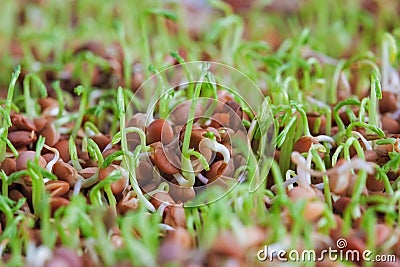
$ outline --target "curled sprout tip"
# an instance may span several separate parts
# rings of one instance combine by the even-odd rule
[[[352,134],[361,140],[364,145],[366,150],[371,150],[373,149],[369,141],[367,141],[365,137],[360,133],[356,131],[352,131]]]
[[[207,138],[202,142],[206,142],[203,144],[212,151],[221,153],[223,156],[224,160],[223,160],[225,164],[228,164],[230,160],[230,153],[228,149],[223,145],[214,140]]]
[[[52,172],[52,169],[55,163],[59,160],[60,156],[59,151],[56,149],[49,146],[45,144],[44,143],[44,147],[49,150],[53,152],[55,154],[53,159],[47,163],[46,168],[49,172]]]

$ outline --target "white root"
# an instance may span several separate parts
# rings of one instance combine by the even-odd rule
[[[59,160],[60,156],[59,151],[56,149],[49,146],[45,144],[44,143],[44,147],[49,150],[53,152],[55,155],[53,159],[49,162],[47,163],[46,168],[49,172],[52,172],[52,169],[55,163]]]
[[[208,179],[200,173],[197,175],[197,177],[203,184],[207,184],[209,180],[210,179]]]
[[[31,241],[30,241],[27,248],[26,257],[26,262],[29,266],[38,267],[44,266],[46,262],[52,258],[53,254],[52,250],[47,247],[42,245],[36,247],[36,245]]]
[[[366,139],[363,135],[356,131],[352,131],[352,134],[361,140],[364,145],[366,150],[371,150],[373,149],[370,143]]]
[[[325,135],[321,135],[313,137],[317,142],[327,142],[333,146],[334,148],[336,145],[336,144],[333,138],[329,136]]]
[[[201,141],[204,143],[204,146],[215,152],[221,153],[223,156],[224,160],[223,160],[225,164],[228,164],[230,160],[230,153],[228,149],[223,145],[214,140],[207,138],[206,138]]]
[[[166,224],[160,223],[159,225],[161,230],[168,231],[175,231],[175,228],[172,227]]]
[[[186,186],[188,184],[188,180],[187,180],[183,177],[181,173],[177,172],[179,173],[173,174],[173,175],[175,179],[176,179],[180,186]]]
[[[160,215],[161,216],[163,216],[164,212],[166,207],[174,205],[168,202],[162,202],[158,208],[157,211]]]
[[[310,187],[311,181],[311,174],[309,170],[311,169],[311,163],[312,157],[311,150],[310,150],[307,157],[307,161],[300,153],[296,152],[299,155],[293,154],[294,152],[292,154],[292,161],[296,163],[297,167],[296,171],[298,176],[298,182],[297,180],[298,185],[304,188],[306,188]],[[294,159],[293,161],[293,157],[296,157],[295,161]]]
[[[373,174],[375,170],[375,164],[371,162],[367,162],[363,160],[356,158],[350,160],[341,165],[332,168],[324,172],[318,171],[313,170],[306,165],[306,161],[302,155],[298,152],[294,151],[291,155],[291,159],[296,165],[300,166],[302,170],[307,172],[312,175],[317,177],[321,177],[325,175],[334,175],[336,176],[345,174],[352,170],[352,169],[359,170],[361,169],[366,171],[369,174]]]

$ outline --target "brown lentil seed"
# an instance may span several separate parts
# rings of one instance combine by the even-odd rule
[[[20,153],[17,159],[16,160],[16,169],[17,171],[22,170],[27,168],[27,163],[28,161],[32,161],[32,163],[35,159],[36,152],[34,151],[26,151],[21,153]],[[38,160],[39,166],[41,166],[43,168],[45,167],[47,163],[45,159],[41,156],[39,156],[39,162]]]
[[[37,136],[36,136],[35,132],[31,131],[27,131],[20,130],[16,131],[10,132],[8,134],[8,138],[12,144],[16,147],[26,146],[33,143],[37,140]]]

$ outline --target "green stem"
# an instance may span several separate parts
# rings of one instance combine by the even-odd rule
[[[382,99],[382,94],[380,86],[380,82],[378,77],[378,73],[372,72],[371,79],[371,91],[370,96],[371,100],[369,102],[368,114],[369,118],[369,124],[376,127],[379,127],[379,118],[378,113],[379,115],[378,108],[378,99]]]
[[[64,110],[64,100],[62,90],[60,86],[60,81],[58,80],[54,82],[53,81],[52,85],[57,96],[58,105],[59,111],[57,117],[57,118],[61,118]]]
[[[86,109],[88,102],[88,93],[87,89],[80,85],[79,86],[75,88],[75,92],[79,95],[81,94],[82,95],[78,112],[78,116],[75,123],[73,130],[71,134],[71,137],[75,140],[77,137],[78,132],[81,127],[81,126]]]
[[[4,171],[5,170],[1,170],[0,175],[2,183],[2,196],[8,196],[8,188],[9,184],[8,182],[8,178]]]
[[[98,166],[102,166],[104,161],[103,156],[98,146],[93,140],[89,138],[87,141],[88,143],[88,148],[92,149],[97,159],[98,165]]]
[[[332,210],[332,201],[330,189],[329,184],[329,179],[327,175],[323,175],[324,193],[325,200],[329,208]],[[320,170],[323,172],[327,171],[326,170],[324,163],[320,156],[319,156],[317,151],[315,149],[311,148],[311,152],[313,157],[314,164],[315,163],[319,170]]]
[[[308,125],[308,122],[306,112],[305,113],[304,109],[297,105],[295,105],[296,110],[299,112],[302,124],[304,131],[304,135],[307,136],[311,136]]]
[[[293,145],[296,134],[296,125],[297,124],[293,123],[288,130],[285,139],[281,148],[281,153],[279,158],[279,162],[280,170],[284,173],[289,169],[290,165],[290,154],[293,149]],[[297,118],[293,117],[296,122]]]
[[[128,157],[128,155],[132,155],[129,150],[128,145],[126,134],[127,134],[126,130],[125,113],[125,107],[123,95],[123,89],[119,86],[117,94],[117,102],[119,113],[120,124],[121,138],[121,143],[122,151],[124,152],[123,157],[123,162],[129,171],[131,184],[140,201],[142,201],[146,208],[155,213],[155,207],[146,199],[141,190],[138,184],[135,171],[137,164],[137,157]],[[142,141],[143,143],[143,138]]]
[[[69,152],[71,159],[71,160],[73,167],[79,171],[83,169],[79,161],[77,151],[76,145],[73,137],[71,136],[69,140],[69,145],[68,143],[69,148]]]
[[[347,128],[346,131],[346,135],[350,137],[351,135],[352,137],[352,132],[354,127],[361,127],[369,130],[375,133],[381,138],[385,137],[385,133],[379,128],[373,125],[368,124],[363,122],[355,121],[351,123],[350,123]]]
[[[360,105],[360,101],[359,101],[355,99],[348,99],[340,102],[336,105],[335,106],[333,110],[333,116],[335,120],[338,127],[339,132],[341,132],[345,130],[345,126],[339,115],[339,111],[343,106],[350,105]]]
[[[331,87],[329,91],[329,95],[328,99],[330,100],[329,103],[332,104],[336,103],[337,101],[337,91],[338,85],[340,78],[340,76],[345,65],[346,60],[340,60],[337,64],[335,69],[333,79],[332,77]]]
[[[194,117],[197,105],[198,98],[199,98],[203,81],[208,71],[209,67],[206,63],[203,67],[201,75],[198,82],[196,84],[194,94],[192,98],[192,101],[190,109],[188,116],[188,120],[186,125],[182,147],[182,154],[181,158],[182,166],[184,165],[189,167],[189,163],[191,166],[190,157],[188,154],[189,147],[191,134],[194,121]],[[182,169],[183,175],[188,178],[190,178],[186,180],[193,180],[190,173],[190,170],[188,170]],[[193,168],[188,168],[191,169]]]
[[[145,66],[144,70],[145,68],[147,71],[147,67],[150,66],[151,62],[151,50],[148,32],[147,25],[148,24],[146,21],[147,14],[140,14],[138,19],[139,21],[139,28],[141,29],[141,33],[143,53],[143,62]]]

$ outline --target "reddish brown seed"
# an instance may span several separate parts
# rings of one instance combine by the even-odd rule
[[[132,116],[132,117],[127,124],[129,128],[130,127],[135,127],[143,129],[145,129],[146,121],[146,120],[148,116],[144,113],[136,113],[136,114]]]
[[[233,100],[233,99],[232,95],[228,92],[224,90],[219,90],[217,93],[217,97],[220,102],[225,103],[229,101]]]
[[[37,130],[36,129],[35,124],[30,120],[21,114],[11,114],[10,116],[12,125],[9,129],[9,131],[22,130],[29,131],[29,132]]]
[[[116,195],[121,193],[123,191],[127,184],[127,177],[121,175],[118,180],[111,183],[111,189],[114,195],[115,194]],[[110,176],[113,171],[119,169],[119,166],[115,165],[111,165],[104,169],[100,169],[99,174],[99,179],[100,181],[105,179],[109,176]]]
[[[143,186],[150,182],[153,178],[153,165],[147,160],[141,160],[138,165],[135,171],[136,175],[136,177],[140,186]]]
[[[135,196],[137,195],[130,193],[133,191],[129,191],[124,197],[118,201],[117,206],[117,212],[120,214],[124,214],[129,211],[134,210],[136,210],[139,206],[139,199]]]
[[[10,132],[8,134],[8,138],[12,144],[16,147],[26,146],[27,145],[31,144],[37,140],[37,138],[35,132],[31,131],[25,131],[20,130],[16,131]]]
[[[78,172],[82,177],[86,179],[92,177],[94,175],[95,175],[98,170],[98,168],[96,167],[88,167],[83,169]]]
[[[312,112],[307,114],[308,125],[310,130],[313,134],[325,134],[326,132],[326,117],[317,113]],[[319,127],[316,131],[314,130],[318,119],[320,120]]]
[[[382,192],[384,189],[384,183],[382,180],[378,180],[375,176],[376,175],[368,175],[367,177],[366,186],[368,190],[378,192]]]
[[[153,204],[156,209],[160,208],[159,207],[162,203],[166,203],[175,204],[175,202],[169,193],[163,192],[158,192],[154,194],[151,199],[151,203]]]
[[[106,150],[104,150],[102,154],[104,159],[108,157],[110,155],[120,150],[119,147],[118,147],[114,145],[114,146]],[[119,160],[114,160],[112,163],[113,164],[118,165],[122,162]],[[129,145],[129,141],[128,139],[128,143]]]
[[[379,102],[379,107],[380,113],[392,112],[396,111],[397,107],[397,99],[396,95],[392,92],[383,90],[382,93],[382,98]]]
[[[189,146],[197,150],[199,145],[199,143],[204,137],[203,135],[208,131],[204,129],[197,125],[193,125]],[[186,127],[182,127],[180,134],[180,140],[183,141],[186,129]]]
[[[149,144],[160,141],[164,144],[168,144],[172,141],[174,136],[172,128],[168,121],[167,121],[163,119],[156,119],[147,127],[146,132],[146,143]]]
[[[175,205],[166,207],[165,209],[164,216],[165,216],[164,223],[171,226],[175,228],[177,227],[181,227],[185,228],[186,226],[186,218],[184,209],[182,204],[178,205]]]
[[[71,159],[69,152],[69,141],[65,139],[59,141],[53,146],[59,151],[60,155],[60,158],[65,162],[69,162]]]
[[[320,218],[324,211],[326,207],[324,203],[320,201],[312,201],[307,203],[303,211],[303,215],[306,220],[306,221],[311,222],[315,221]]]
[[[37,131],[41,131],[44,127],[48,121],[48,119],[41,117],[40,118],[36,118],[34,119],[34,123],[36,130]]]
[[[151,192],[157,189],[160,183],[158,182],[151,182],[141,187],[142,191],[146,193]]]
[[[385,224],[379,224],[375,225],[375,230],[374,232],[376,233],[375,246],[377,247],[381,246],[384,242],[388,240],[392,234],[393,231],[391,227]]]
[[[17,171],[22,170],[27,168],[27,162],[30,161],[34,162],[36,153],[35,151],[27,151],[20,153],[16,161],[16,167]],[[39,165],[43,168],[45,167],[47,163],[45,159],[41,156],[39,156],[39,162],[38,160]]]
[[[175,201],[176,202],[185,202],[189,200],[191,200],[195,197],[195,193],[194,189],[189,187],[185,187],[173,184],[170,184],[170,190],[169,192],[171,196]]]
[[[59,178],[57,179],[67,182],[72,188],[75,184],[77,179],[77,170],[70,165],[64,162],[60,161],[59,161],[55,163],[52,170],[54,174]]]
[[[317,143],[319,142],[314,141],[312,137],[310,136],[302,136],[297,140],[293,146],[293,151],[298,151],[296,152],[303,153],[308,152],[312,145]]]
[[[15,201],[19,201],[20,199],[24,198],[24,196],[21,192],[14,189],[9,192],[9,198]],[[27,202],[25,202],[20,209],[25,212],[30,213],[30,209],[29,206]]]
[[[209,126],[212,127],[216,128],[225,127],[229,127],[230,119],[230,117],[228,113],[215,113],[211,118]]]
[[[161,142],[155,142],[157,143],[152,143],[151,146],[153,148],[153,152],[151,154],[150,158],[153,164],[157,166],[159,170],[167,174],[175,174],[179,172],[179,169],[172,164],[168,157],[167,157],[165,153],[164,148]]]
[[[338,126],[332,126],[331,131],[331,136],[332,136],[336,135],[339,131],[339,130]]]
[[[56,154],[50,153],[45,153],[47,154],[43,154],[42,156],[46,161],[48,163],[52,160],[54,159],[55,155]]]
[[[339,112],[339,116],[342,121],[346,126],[350,124],[350,119],[348,115],[347,114],[346,110],[343,110]],[[353,107],[355,108],[351,108],[351,109],[356,116],[360,115],[359,114],[359,108],[357,107]]]
[[[50,180],[52,181],[48,181],[45,185],[45,189],[50,192],[50,196],[53,197],[58,196],[62,196],[68,192],[70,188],[69,184],[67,182],[59,180]]]
[[[5,158],[1,163],[0,168],[2,171],[3,169],[7,176],[8,175],[9,175],[16,171],[16,160],[12,158]]]
[[[39,104],[42,110],[43,110],[50,107],[57,106],[58,106],[58,101],[55,99],[48,97],[44,98],[39,98],[38,101]]]
[[[306,188],[298,186],[297,187],[293,187],[287,194],[291,200],[295,202],[297,201],[307,199],[305,200],[310,200],[316,197],[316,195],[314,191],[310,188]]]
[[[349,172],[344,173],[339,175],[336,171],[329,176],[329,182],[330,190],[335,193],[335,194],[340,195],[344,194],[348,188],[351,178],[352,174]],[[336,170],[341,165],[345,163],[345,159],[339,159],[337,163],[333,168],[333,170]]]
[[[388,116],[381,116],[382,129],[387,133],[396,134],[400,133],[400,124],[394,119]]]
[[[107,136],[102,134],[99,134],[92,137],[91,137],[93,140],[98,146],[101,151],[103,151],[107,145],[111,143],[111,139]]]
[[[372,150],[368,150],[364,152],[365,160],[369,162],[376,162],[378,160],[379,156],[380,155],[376,152],[378,151]]]
[[[240,120],[243,118],[243,111],[239,103],[238,103],[234,100],[230,100],[225,103],[228,107],[228,113],[232,115],[232,111],[237,115]]]
[[[233,177],[234,175],[235,170],[234,166],[234,162],[231,158],[227,165],[224,171],[223,176],[228,177]]]
[[[50,200],[51,211],[54,212],[59,208],[63,206],[67,206],[69,204],[69,200],[66,199],[62,197],[54,196],[56,197],[52,197]]]
[[[53,146],[59,141],[60,137],[60,133],[57,131],[52,123],[48,122],[49,123],[46,123],[40,131],[40,133],[45,139],[45,143],[49,146]]]
[[[86,162],[90,160],[89,153],[86,151],[82,151],[84,150],[79,149],[80,145],[77,145],[77,149],[78,147],[77,152],[78,158],[84,162]]]
[[[135,150],[137,146],[141,144],[141,140],[139,134],[134,132],[130,132],[132,133],[127,133],[127,138],[128,148],[132,151],[134,151]]]
[[[227,166],[227,165],[224,161],[220,160],[211,164],[210,169],[210,170],[206,172],[206,176],[209,180],[208,183],[210,183],[214,181],[220,177],[222,175],[223,175]]]
[[[346,208],[347,208],[351,201],[351,198],[343,196],[338,199],[338,200],[333,203],[333,208],[335,212],[341,215],[343,214]]]
[[[171,113],[171,118],[173,122],[177,125],[185,125],[187,122],[189,113],[191,106],[192,101],[185,101],[174,108],[174,109]],[[196,118],[200,117],[203,113],[203,108],[201,105],[197,105],[195,111],[194,118]]]

